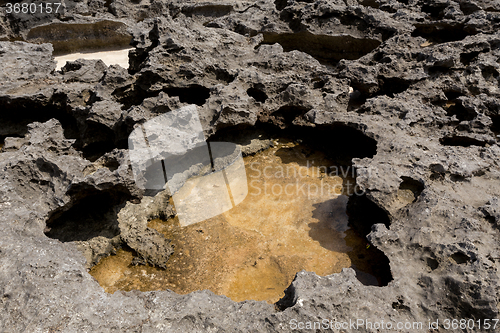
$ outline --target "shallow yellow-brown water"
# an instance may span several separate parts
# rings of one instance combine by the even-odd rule
[[[335,169],[323,167],[335,165],[322,154],[292,142],[282,142],[262,152],[244,158],[249,188],[247,196],[243,202],[227,212],[199,223],[181,228],[177,217],[164,221],[158,219],[150,221],[148,225],[171,239],[176,251],[168,260],[166,269],[144,266],[132,266],[133,252],[122,248],[115,255],[102,259],[90,272],[107,292],[138,290],[145,291],[170,289],[181,294],[207,289],[236,301],[255,300],[273,303],[281,298],[297,272],[303,270],[312,271],[323,276],[339,272],[344,268],[354,265],[376,283],[376,279],[371,276],[370,255],[365,240],[348,228],[346,210],[347,194],[351,194],[354,182],[351,171],[344,168],[344,175],[337,176]]]

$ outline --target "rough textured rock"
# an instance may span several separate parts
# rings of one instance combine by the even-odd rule
[[[134,2],[85,0],[66,3],[62,14],[35,16],[0,13],[0,79],[0,138],[4,144],[0,154],[0,268],[0,331],[19,332],[56,331],[225,332],[279,332],[292,330],[291,321],[303,322],[364,320],[392,322],[422,322],[458,318],[481,320],[499,317],[499,289],[500,103],[500,9],[496,1],[363,0],[309,1],[286,0],[249,2],[147,1]],[[152,195],[137,188],[128,164],[127,137],[139,123],[188,104],[197,104],[206,137],[220,140],[236,133],[287,130],[301,139],[312,139],[341,157],[364,156],[351,160],[357,171],[356,183],[366,194],[350,204],[373,218],[364,219],[351,212],[351,225],[368,233],[367,239],[388,257],[392,279],[385,287],[362,286],[351,268],[325,278],[301,271],[277,306],[251,301],[236,303],[205,290],[182,296],[169,291],[106,293],[86,271],[100,259],[126,244],[137,252],[137,262],[162,266],[172,250],[168,241],[146,225],[149,218],[171,215],[165,194]],[[83,25],[88,45],[67,43],[75,49],[100,46],[101,36],[125,45],[131,37],[130,71],[117,66],[106,67],[101,61],[74,61],[56,73],[52,54],[54,46],[14,41],[31,40],[55,42],[65,25]],[[104,36],[86,33],[109,21],[121,28]],[[270,144],[251,136],[240,141],[254,144],[249,153]],[[345,331],[375,331],[362,327]],[[100,224],[93,211],[105,219]]]

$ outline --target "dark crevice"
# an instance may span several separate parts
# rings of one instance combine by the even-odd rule
[[[367,110],[363,106],[368,98],[374,98],[378,96],[388,96],[392,98],[397,94],[401,93],[409,89],[409,88],[414,82],[399,78],[388,78],[381,76],[378,79],[378,90],[371,92],[368,91],[369,87],[364,86],[361,82],[351,81],[351,85],[354,91],[350,94],[350,98],[348,104],[348,111],[355,111],[359,113],[365,113]]]
[[[471,64],[474,61],[476,61],[478,56],[481,52],[477,51],[473,52],[465,53],[461,53],[460,56],[460,60],[463,64],[467,66]]]
[[[459,1],[460,9],[465,15],[469,15],[481,9],[476,3],[467,1]]]
[[[276,0],[274,1],[275,7],[278,11],[279,11],[283,10],[287,5],[287,0]]]
[[[184,87],[170,87],[152,91],[150,87],[155,84],[161,84],[162,79],[152,74],[153,75],[144,75],[139,78],[135,85],[117,89],[113,92],[113,96],[123,105],[122,109],[127,110],[133,106],[139,105],[147,98],[157,97],[161,91],[167,93],[170,97],[177,96],[182,103],[195,104],[199,106],[202,106],[210,96],[210,89],[200,85],[194,84]],[[224,77],[218,76],[222,81],[231,80],[230,76]]]
[[[425,68],[426,72],[431,76],[435,76],[443,74],[450,72],[451,69],[448,67],[443,66],[439,66],[435,65],[437,66],[432,66]]]
[[[416,27],[412,34],[412,37],[424,37],[429,41],[433,43],[443,43],[462,40],[466,37],[470,35],[474,35],[476,32],[471,32],[465,31],[463,25],[451,25],[443,23],[437,23],[433,24],[416,24],[415,27]]]
[[[35,122],[45,122],[53,118],[57,119],[61,124],[64,130],[64,136],[69,139],[75,139],[79,140],[79,131],[76,119],[70,115],[66,103],[66,96],[54,94],[51,99],[45,103],[41,103],[37,99],[36,101],[29,99],[19,98],[13,99],[6,97],[0,97],[0,136],[4,137],[9,136],[24,137],[28,131],[28,124]]]
[[[118,147],[111,141],[104,141],[102,142],[95,142],[88,145],[82,149],[81,149],[84,157],[90,161],[93,162],[95,161],[105,154],[112,151],[114,149]],[[125,147],[121,147],[119,148],[123,148]]]
[[[379,91],[375,94],[380,95],[386,95],[392,98],[394,97],[394,95],[405,91],[411,86],[411,82],[403,79],[394,77],[395,78],[390,78],[378,77],[379,85]]]
[[[465,108],[460,100],[456,100],[452,100],[448,101],[447,115],[450,116],[456,116],[459,121],[468,121],[473,120],[476,116],[475,110],[471,109]]]
[[[485,80],[488,81],[492,81],[494,82],[499,80],[499,77],[500,75],[498,71],[495,67],[491,66],[484,66],[481,70],[482,75]]]
[[[437,269],[439,266],[439,262],[435,259],[431,258],[427,258],[426,261],[427,264],[430,269],[433,270]]]
[[[84,197],[79,199],[75,199],[70,208],[66,207],[65,212],[62,208],[52,213],[49,219],[47,220],[45,233],[48,237],[60,240],[61,242],[86,241],[99,236],[111,239],[119,234],[118,222],[115,207],[119,206],[130,197],[122,192],[102,192],[92,191]]]
[[[436,106],[439,106],[446,110],[447,116],[451,117],[455,116],[460,121],[468,121],[473,120],[476,116],[475,110],[468,108],[464,107],[462,100],[458,97],[467,96],[463,93],[458,91],[445,91],[446,100],[441,100],[433,101],[432,104]]]
[[[87,121],[83,129],[83,134],[82,135],[85,139],[83,142],[83,147],[77,147],[83,152],[83,156],[90,161],[94,161],[106,153],[110,152],[116,147],[115,142],[115,135],[113,131],[107,127],[105,125],[89,121]]]
[[[377,153],[377,141],[369,137],[360,130],[342,123],[334,123],[332,124],[317,126],[313,128],[309,127],[303,128],[299,131],[305,142],[325,152],[334,160],[343,165],[352,165],[352,158],[371,158]]]
[[[210,89],[200,85],[194,84],[187,87],[176,87],[166,88],[162,90],[170,96],[178,96],[180,101],[180,102],[184,103],[195,104],[199,106],[202,106],[210,96]]]
[[[272,44],[279,43],[283,48],[285,52],[289,52],[295,50],[301,51],[310,55],[316,59],[321,63],[331,65],[336,65],[341,59],[355,60],[369,53],[382,43],[378,40],[366,38],[357,38],[346,35],[337,36],[321,35],[316,35],[306,31],[295,33],[285,33],[281,34],[271,33],[263,33],[264,39],[261,44]]]
[[[295,305],[297,300],[296,291],[294,286],[293,285],[293,281],[290,286],[285,289],[283,299],[282,297],[279,301],[275,303],[275,309],[278,311],[283,311]]]
[[[204,70],[208,73],[214,75],[216,80],[224,82],[227,84],[233,82],[236,77],[236,75],[230,74],[228,70],[223,68],[220,68],[216,66],[209,66]]]
[[[234,6],[230,5],[225,5],[209,4],[207,5],[195,5],[183,7],[180,11],[187,17],[197,16],[212,17],[221,17],[227,15],[232,12]]]
[[[304,107],[291,105],[281,106],[278,110],[272,112],[269,114],[261,114],[258,119],[262,122],[267,122],[272,123],[278,126],[282,129],[286,128],[293,124],[298,120],[303,117],[303,115],[307,113],[310,109]]]
[[[369,97],[369,95],[362,92],[356,89],[355,90],[350,96],[350,98],[348,104],[347,111],[358,111],[366,102],[366,101]]]
[[[457,252],[453,254],[452,254],[450,258],[456,263],[459,264],[465,264],[470,261],[470,257],[461,252]]]
[[[451,146],[457,146],[468,147],[472,145],[484,147],[487,143],[487,142],[464,136],[455,135],[451,136],[444,137],[439,140],[442,145]]]
[[[384,224],[388,229],[390,224],[390,220],[386,212],[377,205],[367,198],[366,194],[359,195],[354,194],[349,197],[349,200],[347,206],[347,213],[349,217],[349,226],[356,232],[363,237],[366,237],[371,231],[372,226],[379,223]],[[370,246],[369,249],[372,253],[372,257],[378,258],[377,263],[373,267],[373,272],[377,279],[380,286],[386,286],[393,279],[390,268],[389,260],[382,251],[378,249],[374,246]],[[369,244],[368,240],[365,241]]]
[[[379,9],[380,5],[379,4],[376,0],[363,0],[359,3],[362,5],[367,7],[371,7],[377,9]]]
[[[453,91],[452,90],[448,91],[445,91],[444,93],[448,100],[449,101],[457,99],[459,97],[464,96],[466,95],[461,92],[457,91]]]
[[[210,141],[228,141],[246,145],[250,143],[252,138],[262,134],[262,137],[270,137],[271,133],[279,137],[287,138],[295,142],[300,142],[324,153],[330,158],[340,165],[348,166],[352,165],[352,158],[370,158],[376,155],[377,149],[377,141],[367,136],[357,124],[336,123],[323,125],[318,125],[315,127],[291,125],[284,129],[270,123],[257,122],[255,125],[240,125],[226,128],[219,130],[209,138]],[[339,142],[343,144],[331,144]],[[248,138],[243,141],[242,138]]]
[[[360,233],[365,236],[369,234],[374,224],[384,224],[388,229],[390,225],[390,220],[386,212],[364,195],[354,195],[350,197],[347,207],[347,212],[349,216],[349,224]]]
[[[415,202],[418,198],[424,189],[424,184],[421,182],[409,177],[402,176],[401,179],[403,180],[400,184],[399,189],[402,190],[408,190],[412,192],[414,198],[413,202]]]
[[[123,105],[122,108],[123,110],[127,110],[131,107],[136,105],[140,105],[146,98],[152,97],[156,97],[160,91],[152,92],[147,89],[143,89],[140,85],[136,84],[134,85],[130,85],[118,88],[113,91],[112,96],[116,98],[119,103]]]
[[[489,115],[490,118],[492,122],[491,128],[490,128],[493,133],[495,133],[495,135],[500,135],[500,115],[496,114],[498,115]]]
[[[267,100],[268,97],[266,93],[261,89],[256,87],[252,87],[247,90],[247,94],[251,97],[255,99],[257,101],[263,103]]]
[[[443,10],[447,7],[447,4],[424,4],[421,8],[422,11],[428,14],[431,19],[436,20],[442,19],[444,16]]]
[[[281,122],[285,124],[290,124],[297,118],[302,116],[310,110],[308,109],[303,107],[293,106],[283,106],[276,111],[272,113],[273,117],[277,120],[275,121]]]

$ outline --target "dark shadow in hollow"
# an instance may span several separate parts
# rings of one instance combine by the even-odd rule
[[[409,177],[401,176],[402,181],[399,187],[400,190],[408,190],[412,192],[414,198],[413,203],[417,200],[424,189],[424,184],[421,182]]]
[[[184,103],[195,104],[199,106],[202,106],[210,96],[210,89],[199,85],[195,84],[187,87],[176,87],[166,88],[162,90],[170,96],[178,96],[180,101],[180,102]]]
[[[435,43],[443,43],[457,41],[462,40],[466,37],[470,35],[474,35],[476,33],[465,31],[465,30],[463,25],[453,25],[446,23],[424,23],[420,24],[415,24],[415,30],[411,33],[412,37],[424,37],[429,41]]]
[[[368,285],[385,286],[392,279],[391,276],[388,259],[383,252],[370,245],[365,236],[356,231],[353,227],[348,225],[349,221],[346,211],[347,204],[349,200],[347,196],[342,195],[334,199],[331,199],[319,204],[314,205],[313,218],[318,219],[318,223],[309,223],[311,229],[309,233],[310,237],[319,242],[322,247],[331,251],[347,253],[351,261],[352,267],[356,272],[356,276],[361,283]]]
[[[352,164],[352,158],[371,158],[377,153],[377,141],[365,134],[362,130],[355,128],[356,124],[334,123],[333,124],[323,125],[314,127],[293,128],[291,134],[297,138],[303,138],[303,142],[308,145],[327,154],[332,160],[336,161],[339,165],[343,165],[347,166]]]
[[[452,135],[454,136],[449,136],[441,138],[440,138],[439,142],[443,145],[448,146],[457,146],[468,147],[472,145],[484,147],[487,143],[488,142],[478,140],[474,138],[466,137],[467,136]]]
[[[272,44],[279,43],[285,52],[289,52],[295,50],[301,51],[310,55],[321,63],[325,64],[336,65],[341,59],[355,60],[369,53],[382,43],[376,39],[364,38],[358,38],[346,35],[333,36],[327,35],[319,35],[313,34],[307,31],[302,31],[295,33],[285,33],[281,34],[273,33],[263,33],[264,39],[259,46],[263,44]]]
[[[316,223],[309,223],[308,226],[310,227],[309,236],[320,244],[325,249],[336,252],[346,252],[349,250],[344,239],[346,235],[345,232],[349,229],[348,224],[348,218],[345,212],[345,208],[348,200],[346,196],[339,196],[338,198],[332,199],[313,205],[315,208],[312,213],[312,217],[319,221]]]
[[[353,232],[360,236],[365,238],[371,231],[373,224],[383,223],[388,229],[390,224],[390,219],[385,211],[366,197],[366,194],[361,195],[353,194],[349,199],[347,206],[347,213],[349,217],[349,226],[352,227]],[[377,258],[371,262],[363,257],[360,258],[353,255],[351,258],[353,265],[367,265],[372,268],[372,275],[376,276],[380,286],[385,286],[393,279],[392,276],[388,259],[383,252],[372,245],[366,239],[366,246],[367,254],[363,254],[365,257],[369,252],[370,258]],[[363,258],[363,261],[358,260]]]
[[[303,107],[296,106],[292,105],[286,105],[281,107],[277,110],[273,112],[269,115],[269,119],[270,119],[281,128],[285,128],[288,125],[293,124],[294,120],[301,117],[309,111],[310,109]]]
[[[42,102],[21,97],[17,98],[4,97],[0,97],[0,136],[24,137],[28,131],[28,124],[35,122],[45,122],[53,118],[57,119],[61,124],[64,130],[64,136],[69,139],[79,139],[79,133],[76,119],[68,113],[65,101],[65,96],[54,94],[50,101]]]
[[[106,126],[102,124],[90,121],[87,121],[82,129],[82,137],[86,139],[83,141],[84,146],[79,149],[83,152],[83,156],[87,159],[93,162],[106,153],[110,152],[116,147],[115,142],[115,133],[111,129]]]
[[[267,94],[263,91],[263,89],[257,87],[253,87],[248,89],[247,90],[247,94],[258,102],[264,103],[267,99],[268,98]]]
[[[123,195],[119,195],[106,192],[102,192],[91,195],[79,200],[70,208],[66,211],[62,211],[54,212],[51,217],[47,220],[45,234],[51,238],[60,240],[61,242],[84,241],[100,236],[108,238],[112,238],[119,235],[116,207],[123,201]]]
[[[245,145],[250,144],[252,139],[261,139],[282,138],[302,143],[305,148],[304,153],[307,153],[308,149],[313,149],[324,153],[339,165],[351,166],[353,157],[361,158],[372,157],[377,153],[377,141],[364,133],[360,127],[361,125],[354,124],[336,123],[311,127],[291,125],[284,129],[277,126],[261,122],[257,122],[254,126],[250,125],[240,125],[219,130],[209,138],[209,141],[225,141]],[[286,147],[277,151],[277,156],[284,158],[283,163],[297,162],[286,159]]]

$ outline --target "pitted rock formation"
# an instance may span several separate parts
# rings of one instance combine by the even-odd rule
[[[177,331],[190,332],[221,331],[278,332],[290,330],[290,319],[302,322],[330,319],[344,322],[357,317],[374,321],[412,322],[451,318],[498,318],[499,290],[499,239],[500,153],[500,9],[496,1],[373,0],[220,2],[98,1],[66,2],[62,14],[37,16],[1,14],[0,31],[0,140],[4,145],[0,154],[1,298],[0,331],[19,332],[52,331]],[[326,278],[301,271],[276,308],[266,303],[250,301],[236,303],[205,290],[182,296],[169,291],[105,293],[86,269],[125,243],[138,252],[138,261],[161,266],[171,251],[168,240],[148,229],[144,219],[132,219],[133,211],[147,204],[151,217],[170,215],[164,196],[145,193],[135,186],[128,161],[127,138],[136,125],[189,103],[198,105],[207,138],[230,129],[245,131],[267,125],[268,130],[288,129],[297,133],[331,133],[320,137],[322,145],[344,156],[348,150],[361,149],[369,138],[376,142],[376,150],[352,161],[357,171],[357,184],[367,192],[364,199],[385,218],[355,221],[373,244],[389,258],[393,280],[385,287],[363,286],[350,268]],[[23,43],[39,32],[42,41],[54,42],[59,33],[43,35],[44,27],[60,28],[66,24],[101,24],[118,21],[121,28],[126,24],[134,49],[130,54],[130,71],[96,61],[74,61],[56,73],[52,45]],[[69,240],[57,240],[56,222],[64,222],[81,210],[89,213],[81,218],[94,227],[90,203],[109,197],[103,228],[85,229]],[[89,35],[90,45],[71,44],[75,49],[97,46],[91,42],[110,36]],[[122,28],[117,40],[126,43]],[[348,135],[339,138],[339,127]],[[355,141],[358,133],[367,139]]]

